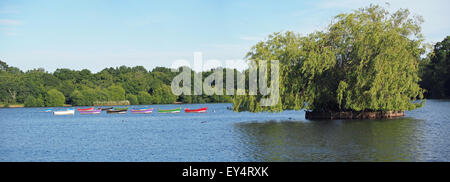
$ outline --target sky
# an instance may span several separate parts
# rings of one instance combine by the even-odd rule
[[[426,42],[433,43],[443,40],[450,33],[449,16],[450,0],[391,0],[387,1],[373,0],[341,0],[337,1],[325,0],[314,1],[266,0],[233,0],[147,1],[73,0],[0,0],[0,60],[25,71],[36,68],[43,68],[51,73],[58,68],[68,68],[77,70],[86,69],[96,72],[108,67],[127,66],[143,66],[150,70],[157,66],[170,67],[175,60],[185,60],[193,64],[194,52],[201,52],[203,60],[217,60],[224,65],[226,60],[243,60],[251,46],[264,39],[273,32],[292,31],[305,35],[316,30],[323,30],[331,21],[334,16],[340,13],[349,13],[356,9],[373,4],[377,4],[387,7],[391,12],[400,8],[408,8],[413,14],[422,16],[425,21],[421,26]],[[242,64],[235,67],[242,68]]]

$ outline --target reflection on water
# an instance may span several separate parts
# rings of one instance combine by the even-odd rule
[[[394,119],[372,120],[333,120],[313,121],[301,119],[297,121],[274,121],[242,122],[234,124],[234,128],[240,136],[241,142],[247,144],[245,156],[251,161],[450,161],[450,100],[427,100],[425,106],[416,110],[406,112],[406,117]]]
[[[294,122],[290,121],[282,122],[261,122],[237,123],[234,125],[241,135],[242,142],[249,145],[247,149],[248,159],[252,161],[416,161],[421,159],[423,141],[420,140],[424,134],[421,125],[425,121],[411,118],[402,118],[398,119],[378,120],[354,120],[320,121]]]

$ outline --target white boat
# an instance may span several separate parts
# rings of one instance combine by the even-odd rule
[[[53,112],[55,116],[56,115],[74,115],[75,111],[76,110],[71,109],[70,110],[62,111],[55,111]]]

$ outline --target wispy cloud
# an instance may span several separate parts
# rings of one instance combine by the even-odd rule
[[[23,23],[21,21],[10,19],[0,19],[0,33],[4,35],[9,37],[17,35],[16,26],[20,25]]]
[[[4,35],[9,36],[15,36],[18,34],[16,32],[12,31],[7,31],[3,32]]]
[[[0,19],[0,25],[13,26],[17,25],[21,25],[22,23],[21,21],[10,19]]]
[[[6,6],[2,5],[1,7],[0,5],[0,14],[18,14],[19,12],[18,8],[15,6]]]

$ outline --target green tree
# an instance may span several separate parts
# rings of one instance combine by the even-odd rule
[[[70,103],[70,96],[75,89],[76,89],[75,85],[74,85],[72,80],[63,80],[59,83],[61,84],[56,88],[59,90],[63,93],[66,98],[66,103]]]
[[[256,112],[261,111],[280,111],[284,109],[299,109],[304,108],[317,111],[341,111],[345,110],[362,111],[396,111],[411,110],[422,106],[424,101],[415,101],[423,98],[423,90],[419,86],[418,68],[420,56],[425,53],[420,25],[423,20],[419,17],[410,18],[408,10],[399,10],[392,14],[382,7],[373,5],[369,7],[357,10],[352,13],[337,15],[326,31],[312,33],[306,36],[301,36],[292,32],[278,33],[269,36],[268,40],[257,43],[246,56],[251,60],[280,60],[280,101],[278,105],[267,107],[261,107],[258,102],[264,97],[260,95],[234,98],[234,110],[240,111],[245,110]]]
[[[180,95],[179,97],[179,101],[183,103],[189,104],[192,103],[192,96],[190,95]]]
[[[40,97],[36,98],[30,95],[31,96],[29,96],[25,99],[24,106],[27,107],[44,107],[44,102],[42,98]]]
[[[11,103],[13,104],[17,102],[15,101],[23,101],[23,99],[19,99],[21,92],[22,88],[24,88],[23,79],[23,75],[21,71],[17,71],[14,67],[10,67],[5,63],[6,64],[1,67],[5,67],[1,69],[5,70],[7,71],[0,71],[0,100],[6,103]]]
[[[151,95],[147,92],[144,91],[140,91],[137,96],[139,103],[139,104],[144,105],[152,104],[153,103],[153,99]]]
[[[35,98],[35,107],[45,107],[44,100],[42,97],[42,96],[37,97],[39,98]]]
[[[63,106],[65,102],[65,98],[63,94],[59,91],[55,89],[52,89],[48,91],[46,96],[45,99],[45,106],[50,107],[58,107]]]
[[[36,101],[36,99],[32,96],[31,95],[29,96],[25,99],[24,106],[27,107],[39,107],[35,105]]]
[[[173,94],[169,86],[165,85],[161,85],[161,87],[155,89],[152,93],[152,97],[153,103],[158,104],[172,104],[176,101],[177,97],[177,96]]]
[[[0,60],[0,72],[6,72],[7,71],[9,67],[7,63]]]
[[[433,52],[428,56],[429,62],[425,62],[423,65],[422,72],[421,78],[422,76],[421,86],[427,90],[426,95],[427,98],[433,98],[437,99],[442,98],[450,98],[450,36],[447,36],[444,40],[435,44],[434,47]]]
[[[120,101],[125,100],[125,91],[121,86],[117,85],[112,85],[112,86],[108,88],[108,93],[109,99],[107,100],[116,101]]]
[[[129,72],[131,73],[127,73],[120,76],[122,81],[122,86],[125,90],[126,93],[130,93],[135,95],[139,93],[141,91],[145,91],[149,89],[149,88],[148,84],[154,82],[153,78],[148,74],[141,72]]]
[[[82,94],[79,90],[75,90],[71,93],[70,98],[70,99],[72,103],[72,105],[77,106],[82,106],[89,105],[89,101],[87,100],[85,100],[84,96]]]
[[[127,96],[127,100],[129,101],[131,105],[138,105],[139,103],[138,97],[137,96],[132,94],[128,94]]]

